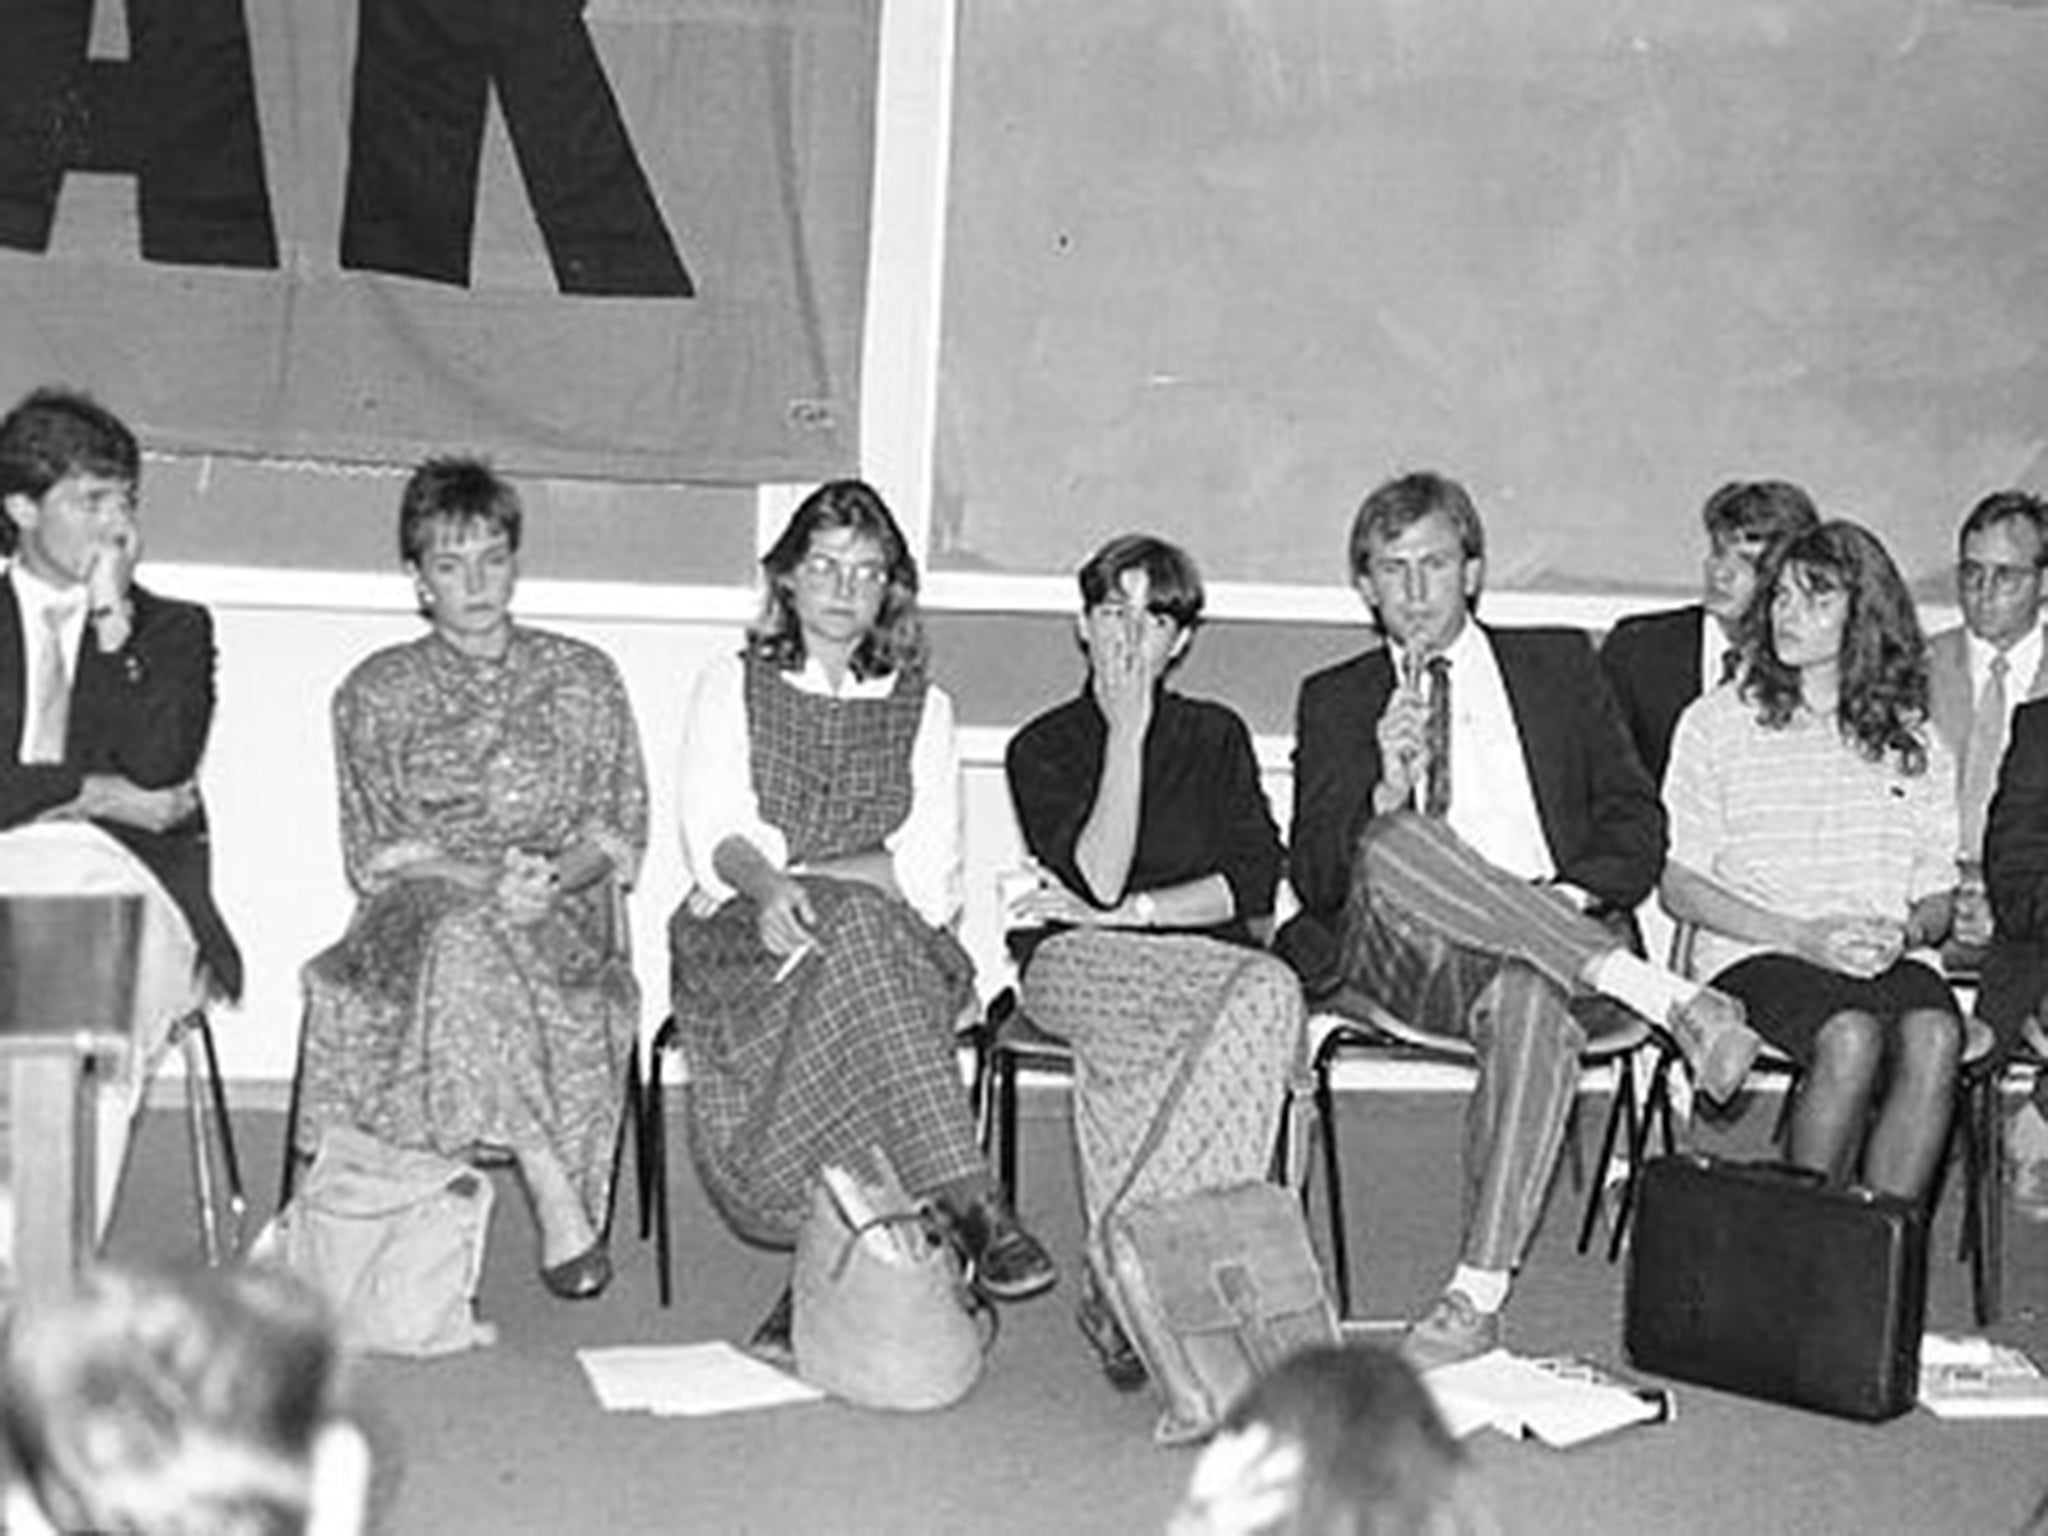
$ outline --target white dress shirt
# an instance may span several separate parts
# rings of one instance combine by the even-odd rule
[[[56,631],[62,642],[64,674],[68,680],[76,675],[76,661],[86,621],[86,592],[82,585],[59,589],[28,571],[18,560],[8,567],[21,616],[25,689],[20,740],[16,744],[16,761],[26,761],[31,745],[30,738],[44,702],[40,695],[44,659],[43,652],[52,634],[47,614],[55,609],[63,615]]]
[[[1491,863],[1513,876],[1536,881],[1550,880],[1557,874],[1535,801],[1520,735],[1490,639],[1477,623],[1467,622],[1444,654],[1449,661],[1452,695],[1451,740],[1451,798],[1446,820],[1455,833]]]

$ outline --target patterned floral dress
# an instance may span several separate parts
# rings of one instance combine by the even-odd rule
[[[564,897],[539,921],[515,923],[493,896],[444,879],[399,878],[399,868],[429,855],[496,866],[509,849],[552,855],[586,842],[609,854],[619,883],[631,885],[645,848],[648,811],[643,759],[629,704],[614,664],[593,646],[541,631],[517,627],[502,659],[473,659],[434,635],[373,654],[344,681],[332,704],[346,873],[361,898],[346,936],[304,969],[307,1009],[298,1146],[310,1154],[325,1126],[347,1122],[398,1146],[430,1148],[451,1156],[549,1147],[561,1161],[594,1224],[603,1220],[639,1003],[609,880]]]

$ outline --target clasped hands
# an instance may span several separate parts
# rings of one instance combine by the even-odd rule
[[[1898,960],[1905,951],[1906,928],[1903,923],[1893,919],[1834,913],[1803,923],[1797,948],[1801,956],[1820,966],[1855,978],[1866,979],[1880,975]]]
[[[81,781],[79,793],[73,800],[44,814],[46,820],[87,820],[120,824],[155,833],[166,832],[192,818],[199,809],[201,795],[194,779],[158,788],[145,788],[118,774],[86,774]]]
[[[1073,926],[1114,927],[1140,926],[1128,898],[1109,909],[1098,907],[1073,891],[1055,875],[1039,866],[1027,865],[1021,876],[1030,883],[1005,901],[1007,921],[1020,928],[1057,924]]]

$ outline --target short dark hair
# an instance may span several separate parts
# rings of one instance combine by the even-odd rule
[[[2048,504],[2034,494],[2016,489],[1992,492],[1978,501],[1965,518],[1958,532],[1957,547],[1958,555],[1969,538],[1990,528],[2009,521],[2024,521],[2035,531],[2042,556],[2036,564],[2048,564]]]
[[[31,392],[0,420],[0,497],[19,494],[39,502],[54,485],[75,474],[88,474],[118,481],[134,489],[140,481],[140,448],[133,433],[120,418],[84,392],[47,385]],[[18,531],[12,519],[0,515],[0,554],[12,553]]]
[[[408,480],[401,499],[398,538],[402,563],[416,566],[430,549],[437,527],[458,533],[474,528],[504,535],[514,553],[520,548],[524,510],[517,489],[482,459],[465,455],[429,458],[416,468]]]
[[[1350,571],[1354,578],[1366,574],[1373,543],[1389,541],[1432,514],[1440,511],[1450,516],[1466,559],[1484,558],[1485,547],[1484,527],[1468,492],[1456,481],[1432,471],[1410,472],[1384,482],[1367,495],[1355,515],[1349,538]]]
[[[1711,493],[1702,507],[1702,522],[1710,540],[1755,540],[1769,545],[1815,527],[1821,519],[1810,494],[1794,482],[1774,480],[1730,481]]]
[[[176,1536],[231,1532],[277,1536],[304,1531],[309,1512],[314,1444],[322,1428],[340,1415],[341,1357],[328,1305],[311,1289],[283,1269],[254,1265],[219,1270],[99,1268],[74,1297],[27,1305],[10,1320],[0,1362],[0,1434],[10,1465],[57,1528],[156,1532]]]
[[[1413,1368],[1392,1351],[1375,1345],[1314,1346],[1295,1352],[1246,1391],[1227,1413],[1218,1440],[1225,1447],[1233,1437],[1264,1432],[1272,1452],[1295,1451],[1299,1468],[1286,1481],[1287,1502],[1254,1528],[1263,1536],[1291,1536],[1340,1531],[1360,1536],[1388,1536],[1419,1531],[1468,1532],[1489,1528],[1464,1454]],[[1189,1519],[1188,1529],[1207,1529],[1198,1519]]]
[[[1084,606],[1090,609],[1120,594],[1124,574],[1139,569],[1147,575],[1150,610],[1170,618],[1182,630],[1191,630],[1199,624],[1206,600],[1202,580],[1194,559],[1181,547],[1153,535],[1132,533],[1115,536],[1094,553],[1078,572],[1078,583]]]

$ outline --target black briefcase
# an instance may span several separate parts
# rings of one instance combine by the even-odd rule
[[[1653,1159],[1643,1170],[1626,1277],[1625,1348],[1631,1363],[1645,1371],[1854,1419],[1883,1420],[1905,1412],[1915,1401],[1925,1304],[1927,1229],[1919,1204],[1861,1188],[1828,1188],[1813,1174],[1783,1165],[1680,1155]]]

